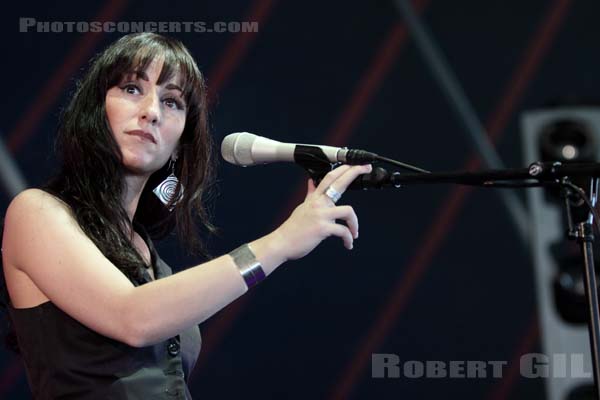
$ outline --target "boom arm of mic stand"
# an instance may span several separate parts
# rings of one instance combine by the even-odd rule
[[[521,183],[524,181],[537,180],[542,184],[546,183],[555,184],[565,177],[600,177],[600,163],[583,163],[563,164],[559,162],[550,163],[548,162],[535,162],[526,168],[480,171],[476,172],[465,171],[453,172],[446,172],[422,174],[398,174],[391,177],[395,186],[399,185],[404,186],[415,184],[449,183],[482,186],[491,186],[495,182],[514,182]]]
[[[408,173],[390,172],[380,167],[375,167],[371,173],[363,175],[357,179],[350,185],[349,189],[379,189],[385,187],[400,187],[414,185],[447,183],[489,187],[528,187],[533,186],[556,185],[562,179],[566,177],[600,177],[600,163],[578,163],[569,164],[541,162],[534,162],[527,168],[479,171],[475,172],[469,171],[425,173]],[[338,165],[312,155],[308,155],[296,160],[308,173],[317,184],[329,172]],[[532,179],[538,183],[531,183]]]

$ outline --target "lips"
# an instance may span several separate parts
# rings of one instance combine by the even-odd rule
[[[133,131],[128,131],[125,133],[132,135],[141,137],[155,144],[156,144],[156,141],[154,137],[151,133],[141,130],[131,130]]]

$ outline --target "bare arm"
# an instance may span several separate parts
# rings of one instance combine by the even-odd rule
[[[246,291],[246,286],[232,258],[226,255],[162,279],[136,287],[106,258],[78,226],[66,205],[47,193],[34,189],[25,191],[14,199],[7,212],[3,240],[3,257],[26,274],[55,305],[83,324],[104,335],[134,346],[144,346],[163,340],[207,319]],[[282,226],[272,233],[250,243],[267,276],[287,259],[298,258],[309,252],[327,236],[335,235],[343,238],[347,248],[351,248],[353,239],[359,230],[351,207],[333,207],[321,192],[334,180],[338,189],[343,191],[352,180],[366,169],[343,167],[316,188],[310,186],[307,199]],[[350,228],[335,223],[335,218],[346,219]]]

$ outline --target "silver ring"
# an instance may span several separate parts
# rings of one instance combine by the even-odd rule
[[[334,204],[341,198],[342,194],[342,193],[339,192],[331,186],[329,186],[326,190],[324,194],[331,199]]]

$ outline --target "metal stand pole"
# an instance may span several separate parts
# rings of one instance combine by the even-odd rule
[[[588,330],[590,339],[590,345],[592,360],[592,366],[597,399],[600,399],[600,311],[598,301],[598,293],[595,268],[593,247],[594,241],[593,225],[594,219],[594,214],[590,212],[587,220],[578,224],[577,230],[575,235],[577,240],[581,245],[581,251],[584,258],[584,275],[585,293],[588,304],[589,320]],[[597,178],[592,178],[590,188],[591,205],[595,208],[598,198],[598,192],[600,180]]]
[[[600,357],[600,317],[598,301],[598,295],[594,263],[593,247],[594,237],[591,223],[588,221],[578,224],[577,239],[581,244],[581,248],[584,259],[584,272],[585,292],[588,303],[589,317],[589,332],[591,349],[594,383],[597,397],[600,392],[600,385],[599,376],[600,366],[599,361]]]

